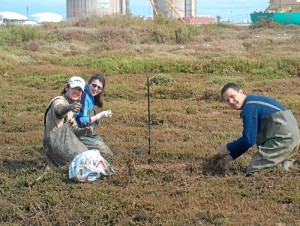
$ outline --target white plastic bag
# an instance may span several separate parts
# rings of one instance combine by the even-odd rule
[[[114,171],[110,164],[109,164],[107,160],[105,160],[97,149],[92,149],[79,154],[75,156],[69,167],[69,178],[79,182],[91,182],[101,177],[101,175],[110,175],[114,173]]]

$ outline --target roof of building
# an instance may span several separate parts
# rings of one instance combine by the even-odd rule
[[[4,12],[0,12],[0,16],[2,16],[2,19],[6,19],[19,20],[28,20],[28,17],[24,16],[24,15],[13,12],[5,11]]]
[[[30,17],[39,23],[48,22],[61,22],[63,19],[64,18],[60,15],[55,13],[45,12],[43,13],[39,13],[31,15]]]

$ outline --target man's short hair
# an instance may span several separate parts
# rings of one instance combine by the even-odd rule
[[[241,89],[241,87],[235,83],[229,83],[227,84],[222,88],[221,93],[221,98],[223,98],[223,94],[230,88],[231,88],[236,91],[239,92]]]

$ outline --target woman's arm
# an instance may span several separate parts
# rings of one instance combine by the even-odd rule
[[[88,116],[89,108],[88,98],[86,94],[87,93],[83,93],[81,99],[81,104],[82,106],[79,112],[76,113],[75,118],[76,121],[79,127],[82,128],[89,126],[94,122],[90,119],[92,118]]]

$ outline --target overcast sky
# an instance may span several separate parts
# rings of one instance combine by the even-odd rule
[[[244,20],[250,20],[249,14],[254,11],[261,11],[267,8],[269,0],[197,0],[197,15],[209,15],[215,18],[217,16],[221,16],[221,20],[224,21],[242,22]],[[0,0],[0,11],[11,11],[19,13],[24,15],[29,16],[36,13],[46,12],[50,12],[55,13],[62,15],[65,20],[66,16],[66,0]],[[152,16],[152,8],[149,0],[130,0],[130,8],[132,13],[137,16],[143,16],[147,17]]]

